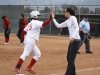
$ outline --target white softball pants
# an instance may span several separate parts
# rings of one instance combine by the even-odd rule
[[[35,43],[36,43],[36,40],[35,39],[30,37],[26,37],[24,41],[25,46],[24,49],[23,53],[20,57],[22,60],[23,58],[23,61],[29,56],[31,52],[34,54],[34,57],[33,57],[36,61],[41,57],[41,53],[39,49],[38,48]]]

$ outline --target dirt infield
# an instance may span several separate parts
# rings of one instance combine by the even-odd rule
[[[34,71],[35,69],[36,73],[35,75],[64,75],[67,65],[66,57],[68,44],[69,43],[69,39],[68,37],[52,36],[40,36],[40,40],[41,41],[37,42],[37,46],[38,46],[42,54],[41,58],[38,61],[34,66]],[[24,45],[19,45],[19,41],[15,34],[11,34],[10,43],[9,45],[3,45],[4,39],[4,38],[3,34],[0,34],[0,75],[16,75],[16,74],[13,70],[13,69],[15,66],[17,62],[19,57],[22,53],[23,51]],[[75,65],[76,63],[76,67],[77,75],[100,75],[100,39],[98,39],[92,38],[91,43],[91,49],[93,52],[93,54],[87,54],[85,53],[85,49],[84,44],[80,49],[81,54],[78,54],[76,58]],[[25,70],[25,69],[29,63],[31,59],[33,56],[33,54],[31,54],[25,61],[22,66],[21,68],[22,72],[23,73],[29,75],[33,75]]]

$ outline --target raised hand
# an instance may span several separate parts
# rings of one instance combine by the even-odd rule
[[[55,16],[54,12],[51,13],[52,19],[56,18],[55,17]]]

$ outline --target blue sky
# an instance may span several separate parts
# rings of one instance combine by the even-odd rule
[[[20,4],[23,5],[23,4],[28,5],[26,4],[35,5],[50,5],[50,1],[52,2],[52,5],[59,5],[67,3],[65,4],[71,4],[78,5],[79,3],[79,1],[81,1],[81,4],[84,5],[100,5],[100,0],[7,0],[0,0],[0,5],[18,5],[19,3],[19,1],[20,1]]]

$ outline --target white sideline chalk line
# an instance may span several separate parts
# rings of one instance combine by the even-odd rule
[[[28,75],[26,74],[15,74],[18,75]]]
[[[96,67],[98,68],[93,68],[82,70],[75,71],[78,72],[87,71],[96,70],[100,69],[100,67]]]
[[[96,67],[98,68],[93,68],[81,70],[77,70],[76,72],[82,72],[87,71],[98,70],[100,69],[100,67]],[[61,73],[59,74],[49,74],[52,75],[61,75],[65,73]]]

